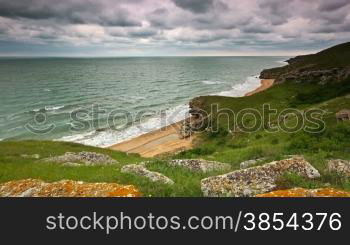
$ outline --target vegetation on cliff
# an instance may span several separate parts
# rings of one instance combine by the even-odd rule
[[[340,81],[350,74],[349,70],[350,66],[350,41],[330,48],[322,51],[315,54],[299,56],[290,59],[286,61],[288,65],[282,67],[267,69],[261,72],[261,78],[268,79],[276,79],[278,83],[283,76],[290,75],[294,75],[291,77],[304,73],[304,75],[310,75],[310,72],[323,71],[329,74],[328,78],[333,78],[340,77],[340,79],[334,79]],[[316,74],[314,75],[320,75],[320,73]]]

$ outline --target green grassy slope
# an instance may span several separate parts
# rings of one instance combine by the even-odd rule
[[[350,42],[340,44],[330,48],[324,50],[315,54],[302,56],[298,56],[295,58],[290,59],[291,64],[299,67],[309,65],[313,65],[316,67],[322,68],[345,67],[350,66]]]
[[[206,96],[195,98],[191,103],[211,115],[211,122],[219,122],[208,125],[212,127],[208,132],[202,134],[202,145],[192,150],[181,153],[175,157],[184,158],[203,158],[231,163],[235,169],[239,169],[239,163],[245,160],[264,157],[269,161],[283,158],[287,155],[294,154],[303,154],[323,175],[322,179],[317,181],[306,181],[294,176],[287,176],[282,182],[286,187],[297,186],[311,187],[329,185],[349,189],[350,185],[348,180],[333,175],[327,172],[326,161],[333,158],[350,159],[350,122],[337,122],[335,114],[342,109],[350,109],[350,77],[342,81],[321,85],[316,81],[309,81],[305,83],[286,82],[278,84],[267,90],[249,97],[236,98],[213,96]],[[350,42],[323,51],[314,55],[301,56],[290,60],[291,65],[285,67],[272,69],[282,74],[291,70],[303,67],[323,68],[338,67],[348,67],[350,63]],[[324,113],[322,117],[324,123],[323,130],[318,133],[301,130],[292,133],[281,130],[274,132],[269,125],[277,125],[280,121],[277,115],[287,108],[291,110],[296,109],[303,112],[313,109],[322,109]],[[255,110],[262,114],[263,110],[263,104],[269,104],[271,109],[276,109],[278,113],[272,116],[270,120],[267,118],[239,117],[239,112],[248,108]],[[216,103],[223,112],[231,111],[235,114],[228,113],[229,116],[212,112],[211,107]],[[241,132],[239,122],[243,122],[246,127],[253,126],[257,123],[260,127],[250,131]],[[290,127],[297,125],[297,116],[286,119],[286,125]],[[304,126],[311,126],[310,122],[305,122]],[[214,128],[218,132],[212,132]]]
[[[212,103],[220,104],[220,108],[228,108],[236,112],[246,108],[252,108],[262,111],[262,104],[270,104],[272,108],[276,109],[280,112],[284,109],[288,107],[302,111],[314,108],[318,108],[324,110],[323,119],[325,123],[325,129],[320,133],[309,133],[302,130],[296,132],[290,133],[280,130],[277,132],[272,132],[267,128],[262,127],[258,130],[254,132],[237,132],[229,133],[227,130],[228,122],[227,117],[219,117],[219,131],[215,133],[208,132],[203,134],[201,138],[202,144],[194,149],[180,153],[173,158],[201,158],[231,163],[233,169],[239,169],[239,163],[246,160],[264,157],[267,160],[262,163],[284,158],[288,155],[297,154],[301,154],[305,156],[308,161],[320,171],[323,177],[319,180],[315,181],[306,181],[296,176],[285,176],[285,180],[281,180],[282,187],[293,187],[298,186],[311,188],[329,186],[350,190],[350,181],[328,173],[327,168],[327,159],[341,159],[350,160],[350,122],[336,122],[335,113],[344,108],[350,108],[350,89],[347,95],[339,96],[330,98],[326,91],[332,90],[320,85],[312,84],[305,85],[288,83],[278,85],[270,89],[250,97],[238,98],[216,97],[213,96],[196,98],[201,101],[203,109],[209,108]],[[308,94],[313,95],[315,91],[319,91],[316,104],[309,101],[315,101],[308,98],[303,100],[304,96],[298,96],[302,93],[303,95]],[[286,124],[292,126],[297,124],[296,117],[288,118]],[[247,125],[255,123],[247,120]],[[271,121],[275,121],[274,116]],[[230,129],[234,128],[231,124]]]
[[[324,50],[315,54],[306,55],[300,56],[295,57],[288,60],[289,65],[282,67],[280,67],[264,70],[268,71],[270,78],[275,78],[281,74],[297,70],[314,70],[336,68],[341,68],[350,67],[350,41]]]
[[[31,178],[40,179],[49,182],[57,181],[65,179],[85,181],[86,182],[110,182],[122,184],[130,184],[134,185],[146,196],[201,196],[200,185],[200,180],[208,176],[209,174],[191,173],[186,170],[167,166],[163,161],[155,159],[144,159],[136,155],[119,152],[72,143],[47,141],[5,141],[0,143],[0,183],[15,180]],[[63,166],[60,164],[43,162],[37,159],[25,158],[20,155],[25,154],[30,155],[39,153],[41,158],[61,155],[67,152],[79,152],[84,151],[96,152],[106,154],[119,161],[117,164],[106,166],[83,166],[75,167]],[[145,160],[152,160],[147,166],[150,170],[161,172],[175,181],[174,186],[169,186],[151,182],[147,179],[128,174],[121,173],[121,167],[126,164],[137,163]],[[221,174],[219,173],[211,173],[212,175]]]

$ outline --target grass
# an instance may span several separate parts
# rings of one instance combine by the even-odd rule
[[[150,159],[144,159],[135,154],[127,154],[111,150],[85,146],[79,144],[63,142],[43,141],[5,141],[0,143],[0,183],[12,180],[26,179],[28,178],[41,179],[48,182],[52,182],[66,179],[89,182],[112,182],[122,184],[130,184],[134,185],[142,192],[144,196],[170,197],[179,196],[201,196],[200,184],[200,180],[209,176],[210,174],[192,173],[184,169],[171,167],[164,163],[164,161],[154,159],[146,166],[151,170],[162,173],[174,180],[175,184],[171,186],[153,183],[145,178],[135,176],[131,174],[125,174],[120,172],[122,165],[133,163],[137,163]],[[62,155],[66,152],[79,152],[82,151],[91,151],[106,154],[117,160],[120,163],[107,166],[83,166],[75,167],[63,166],[59,164],[43,162],[37,159],[25,158],[20,155],[25,154],[29,155],[36,154],[40,154],[41,158],[52,156]],[[210,175],[215,175],[220,174],[220,172],[214,173]]]

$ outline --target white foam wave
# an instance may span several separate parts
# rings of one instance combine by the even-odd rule
[[[109,129],[104,131],[96,132],[98,131],[93,131],[86,133],[63,137],[56,140],[65,141],[70,141],[87,145],[103,147],[107,147],[121,142],[127,140],[137,137],[141,135],[161,128],[171,124],[175,123],[184,119],[189,115],[188,113],[189,109],[188,105],[182,105],[169,109],[157,114],[158,115],[147,119],[143,122],[139,123],[139,122],[125,129],[118,131]]]
[[[23,126],[19,126],[17,127],[11,128],[6,131],[10,132],[15,131],[19,129],[23,129]]]
[[[284,61],[276,61],[276,63],[284,65],[288,65],[288,62]]]
[[[58,110],[64,108],[64,106],[45,106],[45,110],[48,111]]]
[[[212,95],[216,95],[230,97],[241,97],[245,95],[245,94],[254,90],[260,86],[261,85],[261,81],[258,76],[250,76],[252,77],[248,77],[244,83],[236,84],[231,87],[233,88],[227,91],[223,91]]]
[[[65,107],[66,106],[46,106],[43,108],[37,108],[32,110],[32,112],[48,111],[53,111],[61,109]]]
[[[203,84],[212,85],[223,84],[223,82],[219,81],[203,80],[205,81],[202,81]]]
[[[137,103],[146,99],[148,97],[142,96],[120,96],[119,100],[120,98],[123,101],[130,103]]]

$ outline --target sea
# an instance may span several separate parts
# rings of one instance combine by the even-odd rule
[[[70,141],[100,147],[106,147],[138,136],[184,119],[188,116],[188,104],[191,99],[198,96],[213,95],[239,97],[260,86],[259,74],[263,69],[285,65],[284,61],[290,57],[131,57],[109,58],[26,58],[1,57],[0,62],[0,140],[26,140],[24,139]]]

